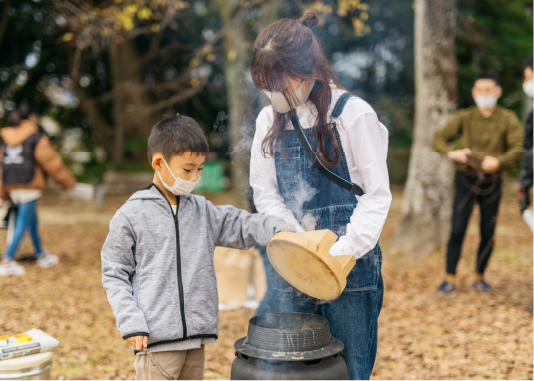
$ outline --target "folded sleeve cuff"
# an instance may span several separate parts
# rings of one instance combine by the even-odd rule
[[[341,241],[337,241],[331,248],[329,252],[332,256],[349,255],[354,255],[350,246],[350,245],[345,242]]]
[[[149,337],[149,333],[145,332],[135,332],[137,333],[133,333],[122,336],[123,340],[127,340],[125,339],[136,336],[145,336]]]

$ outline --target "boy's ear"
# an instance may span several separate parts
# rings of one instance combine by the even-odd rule
[[[161,168],[163,164],[162,155],[159,153],[154,153],[152,157],[152,167],[154,170],[159,171]]]

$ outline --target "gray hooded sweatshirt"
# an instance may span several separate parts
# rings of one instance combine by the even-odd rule
[[[241,249],[247,249],[257,244],[264,245],[278,232],[284,230],[294,231],[294,227],[277,217],[249,213],[231,206],[215,206],[203,197],[195,195],[177,196],[178,211],[175,217],[168,201],[160,190],[154,184],[137,192],[120,208],[110,222],[110,230],[101,252],[103,285],[123,339],[140,335],[148,335],[148,347],[195,338],[218,338],[218,298],[213,257],[215,246],[223,246]]]

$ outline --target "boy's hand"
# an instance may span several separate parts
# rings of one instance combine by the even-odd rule
[[[143,347],[147,347],[148,343],[148,337],[146,336],[134,336],[126,339],[126,342],[132,346],[133,347],[138,351],[142,351]]]
[[[297,232],[297,230],[293,224],[284,221],[280,221],[282,222],[277,223],[275,230],[275,234],[281,232]]]

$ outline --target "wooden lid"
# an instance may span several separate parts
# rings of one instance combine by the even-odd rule
[[[352,255],[333,257],[328,251],[337,240],[337,236],[328,229],[308,232],[298,233],[282,232],[275,235],[267,246],[267,253],[270,261],[275,269],[287,282],[300,291],[312,297],[323,300],[334,300],[340,295],[346,285],[346,277],[356,262]]]

